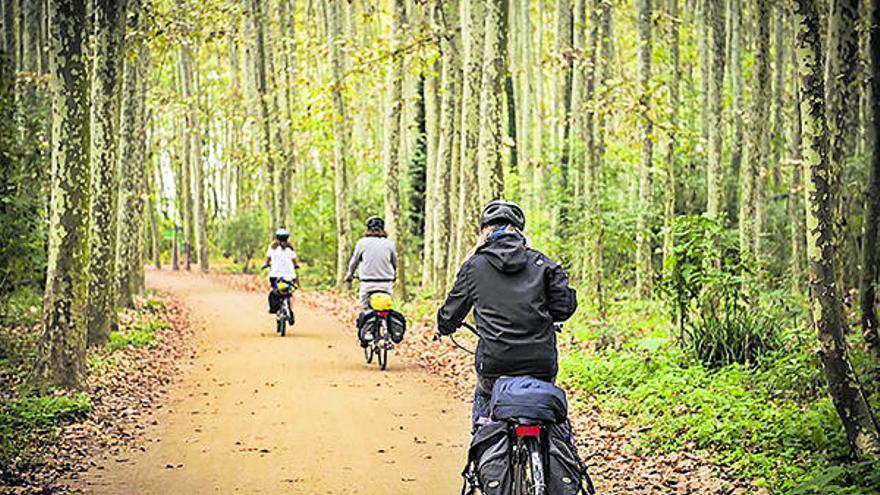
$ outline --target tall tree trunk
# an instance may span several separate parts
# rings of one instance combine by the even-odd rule
[[[564,231],[570,223],[568,201],[571,196],[570,159],[570,143],[572,108],[573,46],[573,12],[570,0],[556,0],[556,37],[555,56],[559,58],[559,66],[555,74],[556,79],[554,91],[554,101],[556,130],[554,134],[555,152],[559,153],[560,187],[561,195],[560,226]]]
[[[669,13],[671,20],[669,45],[672,76],[669,91],[669,141],[667,149],[664,215],[664,239],[663,246],[664,262],[671,254],[673,247],[672,224],[675,218],[676,197],[677,191],[676,158],[678,130],[678,119],[681,76],[680,62],[679,7],[678,0],[670,0],[669,7]]]
[[[785,41],[784,37],[785,7],[782,2],[777,2],[775,6],[774,41],[774,67],[772,137],[772,176],[776,185],[780,182],[781,176],[779,165],[785,149],[785,109],[784,105],[785,91]]]
[[[90,177],[89,156],[89,86],[84,49],[86,34],[86,5],[84,0],[50,0],[48,9],[50,30],[49,40],[51,87],[53,114],[52,124],[51,183],[48,266],[43,306],[43,333],[39,339],[33,371],[33,379],[62,387],[73,388],[83,385],[85,376],[85,352],[87,333],[87,318],[86,311],[88,287],[89,231],[88,217]]]
[[[650,297],[652,282],[652,261],[650,233],[648,223],[648,214],[651,210],[652,188],[653,121],[651,115],[651,68],[652,46],[652,0],[638,0],[638,22],[639,68],[638,74],[639,86],[640,137],[642,144],[639,174],[639,190],[636,235],[636,280],[637,292],[643,297]]]
[[[834,252],[836,227],[833,215],[837,189],[831,186],[836,180],[834,170],[829,160],[829,145],[822,63],[822,44],[817,0],[796,0],[795,5],[798,18],[798,41],[797,46],[800,68],[802,95],[801,106],[803,122],[805,171],[807,176],[807,253],[810,269],[810,310],[820,346],[820,357],[823,364],[831,398],[844,425],[849,443],[855,454],[861,458],[880,455],[880,437],[878,426],[848,357],[848,345],[845,338],[842,302],[837,284],[837,261]]]
[[[205,204],[205,159],[203,155],[202,146],[203,135],[201,113],[199,106],[200,91],[199,87],[198,44],[193,55],[188,46],[183,49],[187,56],[188,68],[187,72],[193,75],[188,99],[189,113],[189,138],[192,143],[192,157],[191,161],[193,176],[193,192],[196,245],[199,267],[204,274],[209,271],[209,259],[207,235],[207,220]]]
[[[532,55],[531,1],[526,3],[518,6],[516,10],[519,25],[518,44],[520,68],[518,74],[518,90],[519,105],[517,112],[518,121],[517,128],[517,162],[519,166],[520,174],[519,180],[521,184],[526,183],[531,175],[531,148],[532,108],[533,104],[531,87],[534,69]]]
[[[156,173],[155,158],[151,157],[149,161],[150,168],[147,172],[146,177],[146,188],[147,210],[150,231],[151,249],[150,251],[154,268],[158,270],[161,269],[161,235],[157,214],[156,200],[160,197],[161,191],[161,187],[157,187],[154,183]],[[154,137],[153,143],[156,141]]]
[[[701,129],[703,142],[708,143],[709,122],[710,118],[709,112],[710,90],[710,57],[709,50],[711,14],[709,12],[711,0],[696,0],[699,35],[697,37],[697,46],[699,54],[699,59],[701,90],[701,110],[702,114],[701,125]]]
[[[121,104],[120,113],[121,117],[119,163],[120,177],[117,228],[117,246],[116,271],[119,284],[117,298],[121,306],[133,306],[133,296],[140,293],[139,274],[143,267],[140,257],[140,250],[142,246],[142,229],[144,216],[143,185],[146,171],[145,152],[145,110],[143,106],[144,82],[144,73],[147,65],[146,46],[138,39],[129,48],[131,55],[124,60]],[[129,16],[129,28],[135,30],[142,28],[140,0],[133,0]]]
[[[263,5],[265,0],[250,0],[250,14],[255,33],[255,82],[259,115],[259,132],[260,158],[265,163],[263,187],[265,199],[268,204],[267,209],[271,222],[276,223],[278,219],[274,184],[275,172],[272,141],[271,119],[269,109],[270,99],[267,77],[266,31]],[[335,1],[325,0],[335,4]],[[341,7],[335,6],[336,11]],[[275,228],[281,226],[276,224]]]
[[[0,30],[0,150],[4,150],[0,155],[0,195],[4,198],[12,197],[15,193],[17,186],[14,170],[18,167],[18,155],[15,150],[16,142],[15,109],[15,40],[12,6],[10,1],[4,0],[0,2],[0,22],[3,26]],[[0,239],[0,265],[4,273],[12,270],[8,264],[12,258],[8,253],[14,249],[12,240],[3,235]],[[0,214],[4,218],[13,218],[14,211],[8,201],[0,201]],[[0,288],[5,289],[5,283]]]
[[[825,72],[825,95],[827,103],[827,113],[829,137],[829,158],[835,182],[831,184],[832,188],[841,189],[844,182],[852,180],[852,167],[847,166],[847,162],[856,149],[858,96],[856,79],[860,66],[858,39],[859,15],[859,0],[831,0],[827,20],[828,24]],[[850,201],[843,202],[843,194],[836,194],[837,201],[833,206],[839,236],[836,240],[835,251],[840,260],[844,261],[855,253],[849,254],[845,249],[847,219],[851,217]],[[838,282],[844,290],[844,284],[853,283],[852,279],[844,279],[845,265],[841,265],[838,274]]]
[[[727,192],[727,213],[729,225],[736,225],[739,217],[739,198],[740,174],[743,150],[743,100],[742,47],[742,0],[730,0],[730,25],[731,29],[730,38],[730,66],[733,96],[732,112],[733,128],[732,141],[730,145],[730,157],[729,188]]]
[[[390,239],[398,246],[403,247],[404,231],[400,205],[399,162],[399,151],[402,145],[403,135],[401,128],[403,97],[402,93],[404,72],[403,55],[400,51],[401,41],[406,21],[405,0],[394,0],[394,13],[391,34],[391,48],[392,55],[388,72],[388,92],[386,102],[387,106],[385,118],[385,137],[383,151],[385,193],[385,220]],[[405,273],[405,256],[398,256],[396,294],[400,300],[406,300]]]
[[[457,101],[460,86],[459,41],[457,35],[459,23],[459,5],[457,1],[451,1],[437,7],[437,12],[442,20],[439,24],[441,30],[440,45],[441,66],[440,89],[439,129],[435,183],[436,193],[436,212],[433,252],[433,264],[434,295],[440,297],[444,295],[449,276],[448,267],[455,264],[461,246],[456,246],[454,250],[446,246],[451,230],[453,212],[461,208],[459,220],[464,220],[462,212],[471,198],[457,194],[458,190],[452,186],[453,171],[457,163],[454,157],[462,152],[463,143],[457,146],[456,136],[459,122],[464,126],[464,118],[456,122],[456,107],[467,103]],[[462,222],[458,227],[461,231],[457,242],[461,243],[464,236],[466,223]],[[471,174],[471,187],[475,187],[476,176]],[[469,165],[462,161],[461,171]],[[462,25],[468,22],[465,17],[461,17]],[[475,188],[467,191],[474,195]],[[463,142],[465,138],[463,132],[460,139]]]
[[[426,290],[434,287],[433,271],[434,263],[434,248],[438,210],[441,206],[438,201],[439,192],[436,183],[438,171],[438,154],[440,127],[440,62],[439,57],[434,63],[426,77],[425,86],[425,118],[427,143],[426,152],[424,233],[421,279],[422,289]],[[436,19],[440,15],[436,6],[433,13],[432,28],[435,32],[438,41],[442,35],[440,21]]]
[[[424,253],[424,245],[426,221],[427,152],[428,146],[427,126],[425,109],[427,97],[426,86],[426,75],[422,72],[417,80],[415,113],[414,117],[415,145],[409,158],[408,171],[409,183],[407,224],[410,237],[412,241],[416,246],[420,255]]]
[[[94,3],[94,33],[95,45],[93,57],[91,107],[91,189],[88,327],[88,345],[102,345],[109,340],[110,332],[117,326],[116,313],[116,287],[117,279],[115,271],[116,252],[118,183],[117,140],[117,127],[122,61],[122,46],[125,24],[125,3],[114,0],[99,0]]]
[[[769,145],[768,108],[770,96],[769,31],[770,5],[769,0],[757,0],[753,17],[753,23],[757,29],[755,43],[755,59],[752,83],[752,105],[750,115],[750,134],[747,145],[747,159],[742,178],[743,186],[740,213],[740,243],[744,261],[756,268],[755,273],[760,275],[762,260],[761,244],[760,239],[763,233],[763,223],[766,175]]]
[[[880,228],[880,138],[880,78],[871,77],[868,89],[869,114],[872,137],[871,142],[872,147],[869,174],[869,181],[867,185],[865,203],[866,212],[862,251],[862,267],[860,283],[860,294],[861,324],[866,342],[875,359],[876,371],[880,372],[880,325],[876,310],[876,285],[880,276],[880,258],[878,258],[878,228]],[[876,71],[880,66],[880,0],[871,0],[869,44],[870,66]]]
[[[463,259],[478,235],[478,228],[476,220],[480,211],[480,200],[478,176],[478,158],[481,84],[483,49],[484,0],[461,0],[461,15],[463,55],[463,67],[461,123],[461,150],[459,184],[458,225],[463,229],[457,238],[456,255],[456,264]]]
[[[725,175],[722,160],[724,127],[722,123],[723,111],[723,93],[725,45],[725,31],[724,0],[707,0],[709,21],[711,28],[711,54],[708,133],[709,143],[707,185],[707,215],[714,219],[721,219],[724,196],[723,184]]]
[[[344,62],[341,48],[342,38],[341,17],[338,2],[331,0],[324,0],[327,17],[327,31],[328,47],[333,84],[331,94],[333,109],[334,157],[334,184],[337,238],[337,285],[341,288],[343,284],[351,247],[351,226],[348,171],[349,151],[349,129],[345,101],[342,93],[343,87],[343,72]]]
[[[788,206],[788,214],[790,221],[791,267],[792,287],[798,293],[803,293],[805,278],[806,259],[805,254],[806,245],[805,222],[805,208],[803,204],[804,193],[803,184],[802,123],[800,106],[801,92],[799,85],[797,51],[792,49],[791,60],[791,75],[794,92],[792,113],[794,117],[791,127],[789,142],[789,154],[792,165],[791,182],[789,189]],[[794,47],[796,43],[797,33],[793,31],[790,46]]]
[[[480,198],[483,203],[502,197],[504,181],[503,172],[503,91],[502,82],[507,73],[507,24],[509,0],[495,0],[484,3],[484,37],[480,99],[478,163],[480,168]]]

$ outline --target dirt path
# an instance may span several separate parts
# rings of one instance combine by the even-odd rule
[[[282,339],[274,334],[272,315],[267,314],[263,295],[234,290],[207,277],[148,271],[148,286],[173,292],[190,308],[194,323],[205,327],[199,332],[201,353],[146,432],[144,445],[118,455],[108,455],[81,478],[90,493],[186,494],[218,493],[367,494],[454,494],[460,489],[460,473],[468,432],[468,405],[447,396],[433,377],[392,353],[386,373],[366,364],[351,332],[332,317],[298,304],[297,323],[291,336]]]

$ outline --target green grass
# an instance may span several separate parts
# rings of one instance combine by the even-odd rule
[[[158,331],[170,329],[170,323],[160,320],[153,319],[137,323],[131,328],[119,331],[115,331],[111,333],[109,342],[105,346],[106,350],[110,352],[117,350],[131,347],[136,348],[154,347]]]
[[[35,396],[7,400],[0,402],[0,481],[13,483],[17,481],[16,473],[24,471],[41,462],[36,450],[37,437],[51,435],[57,427],[82,419],[91,411],[92,406],[87,393],[70,395],[57,395]]]

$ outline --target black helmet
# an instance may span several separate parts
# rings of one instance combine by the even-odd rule
[[[385,224],[383,219],[377,216],[374,216],[369,218],[366,222],[366,226],[368,230],[384,230]]]
[[[282,227],[283,228],[278,228],[275,232],[275,238],[280,241],[287,241],[289,238],[289,234],[288,230]]]
[[[525,217],[522,208],[517,204],[511,201],[501,200],[493,200],[484,207],[480,220],[480,228],[482,229],[489,225],[509,224],[520,230],[524,230],[525,226]]]

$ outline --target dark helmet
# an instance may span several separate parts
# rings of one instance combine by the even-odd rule
[[[288,240],[290,235],[287,229],[283,228],[278,228],[275,232],[275,238],[280,241],[286,241]]]
[[[384,220],[378,216],[374,216],[369,218],[366,222],[366,226],[368,230],[384,230],[385,224]]]
[[[501,200],[493,200],[485,206],[481,215],[480,222],[480,228],[482,229],[490,225],[510,224],[520,230],[524,230],[525,226],[525,216],[521,207],[517,204],[511,201]]]

